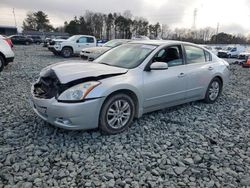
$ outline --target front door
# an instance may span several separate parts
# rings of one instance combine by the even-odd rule
[[[153,57],[152,63],[157,62],[163,62],[168,63],[169,68],[165,70],[156,70],[144,71],[143,75],[144,83],[144,87],[143,91],[144,97],[144,108],[153,108],[159,106],[167,105],[168,103],[172,103],[179,102],[185,99],[185,94],[187,86],[186,73],[184,67],[184,63],[182,50],[181,45],[173,45],[175,46],[170,46],[160,50],[154,58]]]

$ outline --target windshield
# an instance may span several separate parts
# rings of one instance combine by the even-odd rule
[[[134,68],[141,64],[144,60],[157,46],[153,45],[139,44],[125,44],[111,50],[102,55],[93,62],[95,62],[105,64],[112,66],[120,67],[129,69]]]
[[[108,42],[103,45],[103,46],[107,47],[111,47],[112,48],[120,45],[124,42],[117,40],[112,40]]]
[[[71,37],[66,40],[68,41],[73,41],[78,37],[76,36],[71,36]]]

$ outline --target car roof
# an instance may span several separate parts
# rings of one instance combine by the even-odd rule
[[[143,44],[152,45],[162,46],[161,45],[175,44],[177,43],[180,44],[184,44],[197,45],[192,43],[187,42],[172,40],[135,40],[129,43]]]

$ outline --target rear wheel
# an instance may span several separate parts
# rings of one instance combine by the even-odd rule
[[[64,47],[61,52],[61,53],[64,58],[68,58],[72,56],[73,55],[73,51],[72,48],[68,47]]]
[[[100,114],[99,123],[99,127],[104,133],[109,134],[116,134],[122,132],[127,129],[132,122],[135,114],[135,106],[134,102],[131,97],[125,94],[117,94],[107,99],[102,108]]]
[[[5,62],[4,58],[0,55],[0,72],[4,69],[5,63]]]
[[[28,45],[31,43],[28,41],[26,41],[25,44]]]
[[[221,93],[222,87],[222,83],[220,79],[216,77],[216,78],[213,79],[210,83],[207,89],[205,99],[204,99],[206,103],[214,103],[217,99]]]

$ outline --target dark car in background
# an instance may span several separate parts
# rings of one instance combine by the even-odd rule
[[[41,37],[39,36],[29,35],[31,36],[27,36],[27,37],[32,39],[34,44],[36,44],[41,45],[39,44],[43,43],[43,41]]]
[[[9,37],[11,40],[13,44],[20,45],[29,45],[33,43],[33,39],[25,36],[19,35],[13,35]]]

